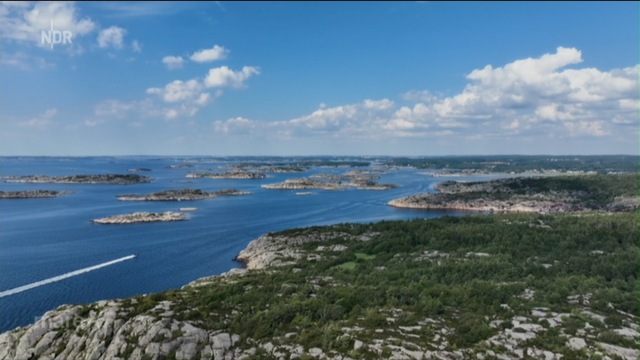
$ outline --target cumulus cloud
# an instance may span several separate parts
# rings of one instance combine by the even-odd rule
[[[194,115],[198,112],[200,108],[206,106],[212,99],[211,94],[204,92],[205,87],[201,82],[196,79],[186,81],[176,80],[168,84],[163,88],[150,88],[145,91],[149,94],[159,95],[165,103],[178,103],[178,105],[165,111],[165,117],[171,119],[175,118],[182,114]]]
[[[216,87],[225,87],[240,88],[244,86],[244,82],[252,76],[260,74],[259,68],[250,66],[244,66],[240,71],[235,71],[226,66],[210,69],[204,80],[204,84],[209,88]]]
[[[201,63],[206,62],[210,62],[218,60],[226,59],[229,52],[230,51],[221,46],[216,45],[210,49],[205,49],[198,51],[194,52],[190,58],[193,61]]]
[[[108,28],[101,30],[99,33],[97,41],[100,48],[105,48],[112,47],[120,50],[123,46],[124,37],[126,33],[125,29],[116,26],[112,26]]]
[[[72,31],[73,38],[86,35],[96,29],[96,25],[91,19],[87,18],[80,19],[77,13],[77,9],[74,3],[70,2],[17,2],[5,1],[0,4],[0,33],[2,38],[36,43],[41,45],[41,31],[46,31],[51,30],[52,22],[54,30],[63,31]]]
[[[149,94],[155,94],[159,95],[167,102],[176,102],[199,97],[201,92],[204,88],[204,86],[196,80],[194,79],[185,82],[178,80],[176,80],[166,85],[165,88],[150,88],[145,91]]]
[[[639,65],[607,71],[591,68],[565,68],[583,62],[581,51],[574,48],[559,47],[555,52],[538,57],[518,60],[500,67],[490,65],[471,71],[467,76],[469,82],[461,92],[453,96],[441,98],[428,91],[410,91],[401,95],[402,99],[417,102],[412,106],[397,107],[390,99],[366,100],[360,103],[330,107],[323,104],[318,110],[294,119],[269,123],[251,120],[218,122],[215,128],[226,133],[243,133],[245,126],[257,134],[270,134],[283,137],[308,136],[356,138],[425,137],[456,136],[469,139],[496,138],[515,135],[562,138],[583,137],[625,136],[629,127],[638,128],[639,92]],[[210,84],[228,83],[223,76],[211,77],[219,80]],[[227,69],[217,71],[223,75],[231,72]]]
[[[168,69],[173,69],[182,68],[185,61],[182,57],[178,56],[165,56],[162,60],[162,62],[166,65]]]

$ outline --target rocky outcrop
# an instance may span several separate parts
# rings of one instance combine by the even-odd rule
[[[75,191],[65,191],[43,190],[34,190],[30,191],[9,191],[5,192],[0,190],[0,199],[15,199],[38,198],[52,198],[75,193]]]
[[[125,175],[117,174],[106,174],[104,175],[83,175],[61,176],[32,175],[24,176],[15,176],[5,182],[9,183],[57,183],[80,184],[104,184],[127,185],[143,183],[149,183],[152,179],[148,177],[135,174],[129,174]]]
[[[130,301],[115,300],[98,302],[87,307],[82,305],[64,306],[57,310],[46,313],[41,319],[30,327],[20,328],[0,335],[0,360],[19,359],[88,359],[99,360],[132,359],[130,360],[165,358],[170,357],[183,360],[200,359],[237,359],[241,353],[232,348],[241,339],[238,335],[216,331],[206,331],[188,322],[173,320],[167,311],[171,306],[171,302],[162,302],[152,310],[163,312],[160,316],[154,316],[152,311],[134,316],[128,316],[137,304]]]
[[[191,173],[186,175],[187,178],[201,178],[224,179],[259,179],[266,178],[266,175],[261,173],[255,172],[251,172],[243,170],[236,170],[220,173]]]
[[[234,189],[220,190],[221,191],[209,192],[203,191],[199,189],[179,189],[175,190],[169,190],[153,193],[146,195],[131,194],[118,196],[118,200],[123,201],[188,201],[208,199],[224,196],[239,195],[245,195],[252,194],[249,192],[245,192]]]
[[[177,165],[172,165],[164,167],[167,169],[187,168],[191,168],[195,166],[191,164],[179,164]]]
[[[134,168],[132,169],[128,169],[128,172],[149,172],[153,170],[146,168]]]
[[[144,222],[158,222],[181,221],[188,220],[187,215],[176,212],[168,211],[163,213],[143,212],[137,212],[130,214],[120,215],[92,220],[92,223],[101,224],[128,224]]]
[[[357,236],[345,233],[329,232],[325,233],[318,233],[300,234],[296,236],[276,236],[271,234],[267,234],[253,241],[243,250],[237,256],[235,260],[244,264],[246,268],[250,270],[278,266],[293,264],[297,260],[307,257],[308,253],[302,249],[302,245],[312,242],[325,242],[332,239],[341,238],[349,240],[368,241],[378,234],[376,233],[368,233]]]

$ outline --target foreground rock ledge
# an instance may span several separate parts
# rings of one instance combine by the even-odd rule
[[[98,219],[92,220],[92,223],[101,224],[127,224],[143,222],[158,222],[181,221],[188,220],[186,215],[181,213],[170,211],[162,213],[144,212],[137,212],[130,214],[120,215]]]

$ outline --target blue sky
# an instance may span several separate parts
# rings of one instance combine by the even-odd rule
[[[473,154],[638,154],[640,133],[640,91],[639,80],[640,26],[638,2],[520,3],[377,2],[365,3],[184,3],[89,3],[18,2],[0,4],[1,53],[0,58],[0,155],[422,155]],[[41,32],[49,30],[53,19],[54,30],[71,32],[71,43],[43,44]]]

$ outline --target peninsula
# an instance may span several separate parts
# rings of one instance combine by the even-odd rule
[[[179,189],[175,190],[167,190],[144,195],[132,194],[122,195],[118,195],[118,200],[123,201],[188,201],[208,199],[222,196],[235,195],[248,195],[252,192],[245,192],[235,189],[229,189],[212,192],[208,192],[198,189]]]
[[[176,212],[168,211],[163,213],[145,212],[137,212],[129,214],[120,215],[92,220],[92,223],[101,224],[128,224],[144,222],[158,222],[181,221],[188,220],[187,215]]]
[[[533,359],[638,359],[638,213],[593,213],[581,217],[574,214],[504,214],[337,225],[293,229],[265,235],[253,241],[235,258],[246,267],[217,276],[202,278],[176,290],[86,304],[66,305],[46,313],[36,323],[0,335],[0,360],[37,358],[44,359],[178,359],[185,360],[212,359],[520,359],[524,354]]]
[[[83,175],[61,176],[32,175],[24,176],[13,176],[5,182],[9,183],[55,183],[78,184],[102,184],[129,185],[143,183],[150,183],[152,178],[135,174],[129,174],[125,175],[117,174],[105,174],[103,175]]]
[[[403,208],[424,209],[441,209],[492,212],[537,212],[541,213],[570,212],[590,210],[611,211],[633,211],[639,209],[640,201],[637,190],[639,183],[638,174],[561,176],[499,179],[485,182],[465,182],[447,181],[434,186],[441,193],[425,193],[392,200],[387,205]]]
[[[37,198],[52,198],[75,193],[75,191],[66,191],[44,190],[31,190],[27,191],[9,191],[5,192],[0,190],[0,199],[14,199]]]

